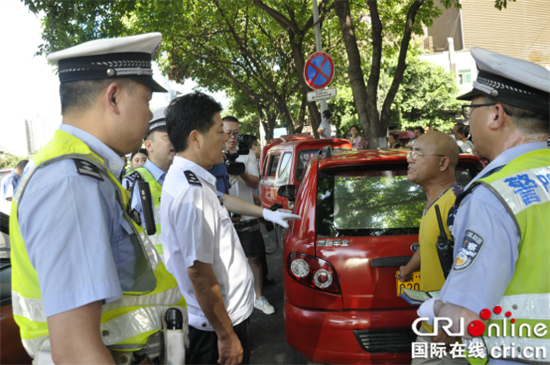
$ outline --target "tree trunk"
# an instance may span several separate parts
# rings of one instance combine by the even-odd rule
[[[386,127],[381,125],[379,115],[377,103],[381,61],[382,53],[382,32],[383,28],[378,11],[377,4],[377,0],[368,0],[368,4],[372,22],[372,60],[370,73],[367,85],[367,110],[369,122],[368,139],[370,148],[386,147]]]
[[[391,107],[402,80],[407,66],[406,61],[407,53],[411,38],[412,30],[415,20],[416,15],[421,6],[424,4],[425,0],[416,0],[410,7],[408,11],[406,24],[400,46],[400,51],[397,65],[393,81],[390,87],[382,107],[381,118],[381,124],[386,127],[387,127],[391,112]]]
[[[358,114],[359,121],[365,132],[369,131],[369,121],[367,105],[367,91],[361,66],[361,58],[357,44],[353,23],[351,17],[349,5],[349,1],[335,1],[334,8],[340,22],[343,38],[346,48],[349,63],[348,74],[353,94],[356,110]],[[366,135],[370,138],[370,132]]]

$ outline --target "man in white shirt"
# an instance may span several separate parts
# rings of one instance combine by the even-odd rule
[[[216,178],[207,171],[223,160],[224,143],[227,139],[220,115],[221,105],[209,96],[202,93],[196,92],[174,99],[166,110],[166,123],[168,135],[176,154],[164,182],[161,198],[161,234],[167,270],[176,277],[180,289],[188,303],[190,348],[186,353],[186,363],[199,364],[248,364],[250,355],[249,317],[253,311],[255,299],[252,274],[228,212],[224,203],[244,214],[255,215],[285,225],[284,219],[298,219],[295,215],[272,212],[250,204],[242,204],[234,197],[226,195],[219,197],[216,190]]]
[[[254,277],[254,287],[256,294],[255,308],[260,310],[269,315],[275,313],[275,309],[262,294],[263,288],[263,270],[260,258],[265,255],[265,247],[261,236],[259,219],[255,217],[243,215],[239,221],[233,222],[238,235]],[[245,164],[245,172],[240,175],[230,175],[230,182],[231,186],[229,194],[240,198],[254,204],[253,192],[259,185],[260,180],[259,175],[258,166],[255,153],[250,149],[248,155],[240,155],[236,161]],[[227,116],[223,118],[223,127],[227,140],[225,143],[226,150],[232,153],[236,153],[238,149],[239,131],[239,122],[234,116]]]
[[[323,119],[317,131],[320,139],[324,139],[331,138],[331,132],[332,134],[330,122],[332,118],[333,115],[331,111],[327,109],[322,113]]]
[[[249,363],[250,344],[248,319],[253,310],[254,300],[253,277],[227,211],[216,193],[216,178],[206,171],[222,161],[225,136],[220,115],[221,105],[209,96],[201,93],[192,93],[173,100],[166,112],[167,130],[176,155],[165,179],[161,200],[161,212],[162,238],[167,268],[176,278],[183,294],[188,301],[190,332],[190,348],[186,355],[186,363],[201,364],[221,363],[226,364]]]

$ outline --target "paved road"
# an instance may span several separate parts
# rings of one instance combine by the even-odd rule
[[[267,256],[268,267],[269,269],[268,277],[276,282],[272,285],[264,288],[264,295],[276,309],[276,313],[272,315],[268,316],[255,309],[251,317],[251,333],[252,343],[251,364],[307,364],[307,361],[299,354],[294,352],[286,342],[283,311],[284,299],[282,278],[283,270],[283,264],[282,251],[279,246],[275,253]],[[274,231],[268,233],[264,230],[264,226],[261,225],[267,251],[271,252],[275,250],[276,246]]]

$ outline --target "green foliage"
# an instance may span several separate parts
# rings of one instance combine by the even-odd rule
[[[14,154],[4,153],[0,152],[0,169],[13,168],[15,168],[18,163],[22,160],[26,159],[29,160],[29,157],[24,157],[13,155]]]
[[[405,129],[429,125],[440,131],[450,131],[454,123],[454,117],[460,113],[460,104],[456,99],[458,90],[454,74],[448,73],[441,67],[419,58],[413,57],[408,60],[408,66],[404,73],[400,88],[395,98],[389,123],[397,124],[399,129]],[[390,81],[395,68],[395,63],[390,65],[387,74]]]

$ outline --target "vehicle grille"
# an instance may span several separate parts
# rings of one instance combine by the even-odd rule
[[[353,330],[356,338],[363,350],[367,352],[381,352],[404,353],[411,352],[411,343],[415,341],[416,337],[410,328],[397,328],[395,329],[358,330]]]

